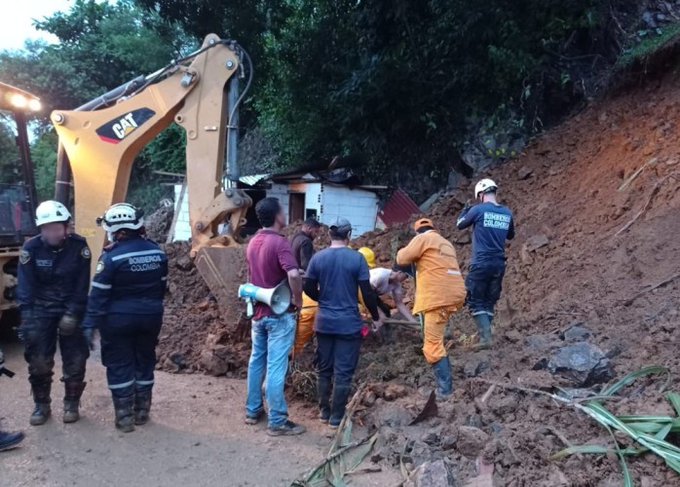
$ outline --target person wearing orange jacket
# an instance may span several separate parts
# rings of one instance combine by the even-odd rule
[[[447,399],[453,392],[451,365],[444,343],[445,330],[451,316],[465,305],[466,290],[453,245],[436,231],[431,219],[423,218],[415,222],[414,229],[417,234],[407,246],[398,251],[396,259],[399,266],[416,264],[416,289],[413,313],[420,315],[424,333],[423,353],[427,362],[432,366],[437,385],[436,394],[439,399]]]

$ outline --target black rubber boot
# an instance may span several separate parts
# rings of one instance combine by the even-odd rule
[[[144,425],[149,421],[150,413],[150,409],[152,401],[152,392],[151,390],[144,391],[135,391],[134,410],[135,425]]]
[[[80,401],[83,391],[86,386],[86,382],[76,382],[70,381],[65,383],[65,393],[64,402],[63,423],[73,423],[79,420],[79,409]]]
[[[492,339],[491,322],[490,317],[485,313],[477,315],[473,317],[477,325],[478,330],[480,339],[479,343],[477,347],[480,350],[484,350],[492,348]]]
[[[0,431],[0,451],[9,450],[18,446],[22,442],[24,438],[24,434],[20,432],[12,433]]]
[[[51,413],[51,400],[50,396],[51,388],[51,383],[36,385],[32,385],[32,392],[35,404],[35,408],[30,418],[30,424],[34,426],[41,425],[46,423]]]
[[[125,433],[131,432],[135,430],[135,419],[133,410],[134,396],[120,398],[116,397],[113,398],[115,413],[115,424],[116,428]]]
[[[319,406],[319,420],[323,423],[328,423],[331,413],[330,403],[331,387],[331,382],[329,379],[319,376],[318,379],[317,386]]]
[[[449,398],[453,392],[452,375],[450,362],[448,356],[443,358],[436,363],[432,365],[433,370],[437,386],[436,389],[436,396],[438,400],[444,400]]]

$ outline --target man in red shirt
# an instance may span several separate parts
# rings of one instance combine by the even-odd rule
[[[252,349],[249,363],[247,383],[246,424],[256,424],[264,414],[262,387],[266,376],[266,396],[268,407],[268,434],[272,436],[297,435],[304,432],[306,428],[289,420],[287,406],[284,393],[284,385],[288,364],[288,358],[294,342],[296,325],[294,313],[290,310],[280,315],[275,315],[270,307],[263,303],[256,303],[252,324]],[[263,228],[255,235],[248,245],[246,255],[251,283],[261,288],[274,288],[286,279],[290,287],[294,306],[300,308],[302,304],[302,282],[297,263],[288,240],[280,232],[286,225],[286,216],[277,198],[265,198],[256,204],[256,213],[259,221]]]

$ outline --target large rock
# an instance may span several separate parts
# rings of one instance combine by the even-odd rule
[[[481,453],[485,446],[490,440],[490,438],[488,434],[478,428],[471,426],[461,426],[458,430],[457,449],[460,453],[468,458],[476,458]]]
[[[588,342],[579,342],[558,349],[553,353],[548,362],[547,367],[550,372],[561,376],[572,382],[575,387],[588,387],[594,384],[607,382],[614,377],[613,368],[609,360],[600,348]]]
[[[438,460],[436,461],[423,463],[412,473],[409,481],[403,484],[408,487],[448,487],[456,485],[452,471],[444,460]]]

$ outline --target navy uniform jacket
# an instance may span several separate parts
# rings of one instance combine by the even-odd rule
[[[100,327],[109,313],[144,315],[162,314],[168,269],[166,253],[154,242],[141,237],[117,242],[106,249],[99,260],[90,293],[84,327],[89,328]]]
[[[74,234],[69,234],[61,247],[51,247],[44,243],[40,236],[35,236],[24,243],[19,259],[17,296],[23,317],[33,314],[40,316],[59,316],[67,312],[82,318],[85,311],[90,278],[91,252],[84,237]]]
[[[473,206],[463,212],[457,221],[457,227],[461,230],[473,225],[473,250],[471,265],[490,265],[505,264],[505,247],[506,239],[513,239],[515,234],[513,213],[505,206],[488,202]]]

